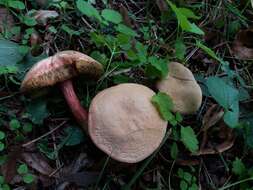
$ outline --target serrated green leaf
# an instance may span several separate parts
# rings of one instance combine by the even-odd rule
[[[20,122],[16,119],[12,119],[9,124],[11,130],[16,130],[20,128],[21,127]]]
[[[146,72],[149,77],[153,77],[164,78],[168,75],[168,64],[166,59],[160,59],[154,56],[148,58],[148,62],[150,63],[147,67]]]
[[[183,180],[181,180],[180,183],[180,190],[188,190],[188,184]]]
[[[188,150],[194,153],[195,152],[197,151],[199,147],[198,146],[199,143],[196,135],[194,131],[191,127],[187,126],[189,127],[181,127],[180,133],[181,131],[181,140]]]
[[[114,10],[110,9],[104,9],[101,14],[104,19],[108,21],[113,23],[118,24],[122,22],[122,18],[121,14]]]
[[[164,120],[169,121],[173,119],[174,119],[174,115],[171,113],[172,107],[173,109],[173,104],[172,100],[166,93],[158,92],[157,94],[153,96],[151,102],[155,105],[159,112],[161,116]]]
[[[83,0],[77,0],[76,4],[77,6],[77,7],[81,13],[89,17],[93,17],[100,21],[102,20],[100,15],[97,9],[93,7],[90,3]]]

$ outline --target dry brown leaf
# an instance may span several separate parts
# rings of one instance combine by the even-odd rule
[[[5,8],[0,8],[0,32],[7,31],[5,30],[10,30],[14,25],[14,19],[12,15],[10,14],[9,10],[8,10]]]
[[[54,170],[48,163],[44,157],[38,153],[34,153],[28,152],[30,153],[22,153],[22,157],[25,162],[26,162],[28,166],[34,169],[40,173],[41,174],[48,176],[50,176],[50,175]]]
[[[14,150],[8,154],[8,158],[6,162],[1,168],[1,172],[4,177],[4,178],[7,183],[11,183],[11,182],[14,178],[16,174],[16,163],[17,161],[21,156],[22,151],[19,146],[18,148],[14,148]]]
[[[130,17],[129,17],[127,8],[122,4],[121,4],[120,8],[120,12],[122,16],[124,24],[125,24],[130,27],[132,26]]]
[[[233,49],[232,47],[233,53],[237,58],[245,60],[249,59],[253,59],[253,28],[250,29],[242,30],[239,31],[233,44]]]
[[[49,19],[57,18],[59,15],[56,11],[50,10],[38,10],[40,11],[36,11],[33,16],[34,16],[34,17],[38,23],[45,26],[47,23]]]
[[[161,12],[165,12],[168,11],[168,5],[165,0],[156,0],[156,3],[158,7]]]

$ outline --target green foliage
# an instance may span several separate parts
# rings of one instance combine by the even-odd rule
[[[16,9],[21,10],[25,9],[25,5],[22,1],[16,0],[2,0],[0,3],[0,5],[4,5],[4,6]]]
[[[24,182],[28,184],[32,183],[34,181],[34,177],[31,173],[30,175],[28,168],[26,164],[21,164],[17,169],[18,174],[22,176],[23,183]]]
[[[195,152],[197,151],[199,147],[198,146],[199,143],[196,135],[194,131],[190,126],[186,127],[181,126],[180,135],[181,133],[181,140],[188,150],[194,153]]]
[[[201,35],[203,35],[205,34],[195,23],[191,23],[188,19],[189,18],[198,18],[190,9],[184,8],[179,8],[174,4],[171,1],[167,0],[168,3],[171,8],[175,13],[179,24],[182,30],[185,31]]]
[[[238,158],[237,158],[233,161],[232,166],[232,170],[234,174],[240,176],[244,176],[246,171],[247,171],[245,166],[242,161]]]
[[[82,141],[83,143],[84,137],[83,131],[79,128],[75,127],[69,127],[64,130],[67,135],[67,139],[65,143],[66,146],[74,146],[80,144]]]
[[[122,22],[122,18],[121,14],[118,13],[118,12],[111,9],[104,9],[101,14],[103,18],[107,21],[117,24],[121,23]]]
[[[224,119],[227,125],[233,128],[237,126],[238,125],[239,115],[239,101],[238,90],[237,90],[224,82],[223,80],[217,77],[209,77],[206,83],[206,84],[211,95],[225,110]]]
[[[190,173],[185,171],[181,168],[179,168],[177,174],[180,179],[180,190],[197,190],[199,189],[197,183],[197,178],[193,175]]]
[[[89,17],[93,17],[100,21],[102,20],[102,19],[99,13],[96,8],[93,7],[90,3],[83,0],[77,0],[76,3],[76,5],[80,12],[85,15]]]

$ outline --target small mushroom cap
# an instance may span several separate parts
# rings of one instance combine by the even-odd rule
[[[243,30],[240,30],[236,36],[236,38],[234,42],[233,43],[233,48],[232,48],[234,55],[240,59],[246,60],[249,59],[253,59],[253,28],[249,29]]]
[[[21,90],[24,91],[50,86],[54,85],[59,82],[62,82],[76,76],[80,74],[86,75],[87,77],[91,77],[95,78],[99,77],[102,73],[103,69],[102,65],[92,58],[82,53],[76,51],[72,51],[68,50],[69,51],[63,51],[56,54],[55,55],[42,60],[35,64],[26,75],[21,85]]]
[[[144,159],[154,152],[159,146],[166,133],[167,122],[162,119],[156,109],[151,102],[151,98],[155,94],[152,90],[145,86],[137,84],[125,83],[127,84],[121,84],[104,90],[97,94],[92,101],[89,111],[89,116],[88,127],[91,138],[98,148],[99,148],[115,160],[128,163],[135,163]]]
[[[192,73],[189,69],[185,67],[181,64],[176,62],[172,62],[168,64],[169,71],[168,76],[164,79],[160,81],[157,83],[157,87],[160,91],[165,93],[169,95],[172,99],[174,105],[173,110],[174,112],[178,112],[182,114],[190,114],[194,113],[198,110],[201,105],[202,99],[202,92],[200,87],[196,81]]]

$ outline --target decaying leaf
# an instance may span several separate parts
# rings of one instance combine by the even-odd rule
[[[48,10],[38,10],[40,11],[36,11],[34,14],[34,17],[38,23],[45,26],[47,23],[49,19],[57,18],[59,15],[56,11]]]
[[[33,153],[29,152],[30,153],[23,153],[22,156],[23,160],[27,163],[28,166],[34,169],[40,173],[41,174],[48,176],[50,176],[51,173],[53,173],[54,169],[52,168],[51,167],[45,159],[45,158],[41,156],[41,155],[37,153]]]
[[[120,9],[121,10],[119,10],[122,16],[123,20],[123,21],[127,26],[131,27],[132,25],[130,17],[129,17],[127,8],[122,4],[121,3]]]
[[[156,3],[158,7],[161,12],[165,12],[168,11],[168,5],[166,1],[164,0],[156,0]]]
[[[14,25],[14,19],[12,15],[11,14],[8,9],[4,8],[0,8],[0,32],[3,32],[7,30],[9,31]]]
[[[239,31],[233,44],[233,53],[237,58],[245,60],[249,59],[253,59],[253,28],[248,29]]]

